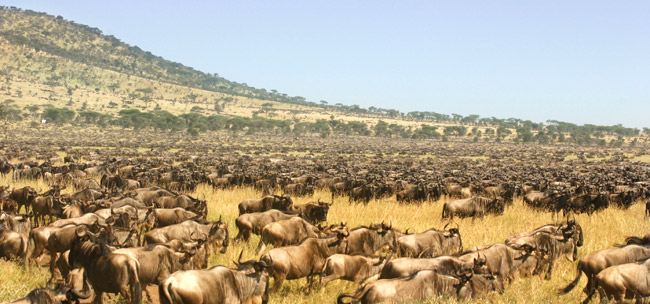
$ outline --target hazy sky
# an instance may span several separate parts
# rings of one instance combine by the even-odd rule
[[[136,1],[104,1],[0,0],[0,4],[44,12],[97,28],[122,40],[170,60],[256,87],[304,97],[309,100],[397,109],[401,111],[432,111],[447,114],[477,114],[482,117],[519,118],[540,122],[552,119],[582,124],[614,125],[619,123],[629,127],[650,127],[650,1],[404,1],[314,1]]]

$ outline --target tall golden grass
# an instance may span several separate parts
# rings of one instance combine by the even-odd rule
[[[349,204],[347,197],[336,197],[328,217],[330,223],[343,222],[352,227],[385,221],[402,230],[421,231],[433,227],[442,228],[441,216],[443,200],[429,203],[408,205],[396,203],[394,197],[372,201],[368,204]],[[523,205],[522,200],[516,200],[513,206],[507,208],[502,216],[488,216],[483,219],[457,219],[464,247],[502,242],[511,234],[530,230],[542,225],[556,222],[551,213],[534,211]],[[596,250],[611,247],[615,244],[623,242],[626,236],[648,234],[648,223],[644,219],[644,205],[637,203],[627,210],[620,210],[613,207],[590,216],[584,215],[575,216],[584,229],[584,245],[578,249],[579,257]],[[581,291],[587,280],[583,280],[569,295],[559,296],[556,289],[564,286],[575,277],[575,263],[562,258],[556,263],[551,281],[539,277],[519,278],[507,287],[504,294],[492,294],[485,298],[469,301],[479,303],[576,303],[585,298]],[[237,204],[243,200],[261,196],[260,192],[248,187],[223,190],[214,189],[202,183],[191,195],[206,198],[208,203],[208,218],[213,221],[221,217],[228,223],[232,238],[237,232],[234,222],[238,214]],[[293,281],[286,281],[278,293],[271,294],[269,303],[333,303],[340,293],[354,293],[359,286],[351,282],[337,281],[330,283],[324,292],[315,290],[309,293],[306,289],[306,278]],[[0,302],[23,297],[33,288],[44,286],[49,274],[46,268],[34,268],[27,272],[16,262],[1,262],[0,263]],[[212,255],[209,261],[209,265],[224,265],[232,267],[241,250],[245,259],[259,258],[253,255],[259,238],[254,235],[247,243],[232,243],[226,254]],[[38,189],[47,189],[43,181],[21,181],[15,184],[9,176],[0,176],[0,184],[18,187],[30,185]],[[316,191],[313,197],[294,198],[294,204],[320,199],[328,202],[331,198],[330,191]],[[454,298],[428,299],[421,303],[456,303]]]

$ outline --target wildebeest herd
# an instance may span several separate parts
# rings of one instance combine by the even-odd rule
[[[74,148],[69,143],[58,150],[66,154],[63,158],[48,146],[41,148],[21,142],[9,142],[15,148],[2,150],[0,169],[7,183],[0,186],[0,256],[29,267],[48,267],[50,275],[46,287],[36,289],[16,303],[67,303],[92,298],[101,303],[106,294],[118,294],[128,303],[141,303],[143,298],[164,303],[266,303],[271,295],[281,293],[285,281],[306,278],[304,292],[315,293],[329,288],[336,279],[362,284],[356,292],[339,293],[337,303],[368,303],[414,301],[432,297],[477,298],[502,293],[519,278],[540,275],[549,280],[556,264],[562,257],[577,262],[576,278],[559,292],[568,294],[578,283],[583,272],[587,278],[587,301],[597,293],[604,299],[639,299],[650,296],[649,274],[650,236],[630,236],[623,244],[586,254],[578,251],[585,241],[582,225],[575,219],[578,214],[593,215],[609,208],[626,209],[650,197],[650,165],[629,160],[631,156],[611,150],[606,161],[585,161],[594,150],[563,147],[546,150],[524,146],[476,144],[421,145],[418,141],[386,142],[363,147],[364,138],[354,143],[343,139],[334,148],[328,141],[315,153],[305,155],[288,153],[281,143],[273,154],[241,146],[213,146],[190,143],[179,148],[187,152],[169,153],[170,146],[155,147],[151,150]],[[383,221],[349,227],[344,218],[333,222],[327,215],[334,204],[372,204],[381,199],[394,201],[395,206],[442,204],[442,212],[431,217],[430,229],[416,231],[391,223],[391,214],[383,214]],[[479,222],[485,217],[497,217],[520,201],[533,212],[552,212],[553,223],[504,236],[501,242],[464,248],[462,226],[457,222],[466,217]],[[209,208],[215,203],[197,194],[196,188],[207,185],[216,190],[254,189],[259,196],[231,203],[229,212]],[[257,258],[244,261],[242,250],[233,265],[209,265],[209,258],[233,250],[231,245],[255,242],[250,253]],[[313,198],[315,192],[328,194],[327,200]],[[569,155],[579,155],[572,163],[562,162]],[[283,143],[291,147],[303,142],[298,139]],[[26,186],[31,182],[47,187]],[[224,218],[225,213],[239,216]],[[320,144],[322,139],[308,139]]]

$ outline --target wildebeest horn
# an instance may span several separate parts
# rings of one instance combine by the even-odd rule
[[[87,235],[87,227],[83,226],[80,226],[75,229],[75,234],[78,236],[76,237],[82,238]]]
[[[242,261],[241,261],[243,253],[243,249],[242,249],[238,258],[238,263],[241,264],[242,264]]]
[[[86,293],[82,293],[76,289],[74,288],[70,288],[66,293],[66,298],[71,301],[76,302],[80,299],[89,299],[92,294],[91,288],[87,290]]]
[[[445,224],[442,230],[445,230],[446,228],[449,224],[449,222],[446,224]]]
[[[221,214],[218,220],[218,222],[222,222],[222,216]]]

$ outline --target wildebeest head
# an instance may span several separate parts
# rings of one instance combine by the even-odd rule
[[[222,221],[222,217],[220,216],[219,220],[213,223],[209,233],[210,238],[214,241],[214,243],[217,247],[221,247],[220,253],[225,253],[229,244],[229,233],[228,228],[226,223]]]

